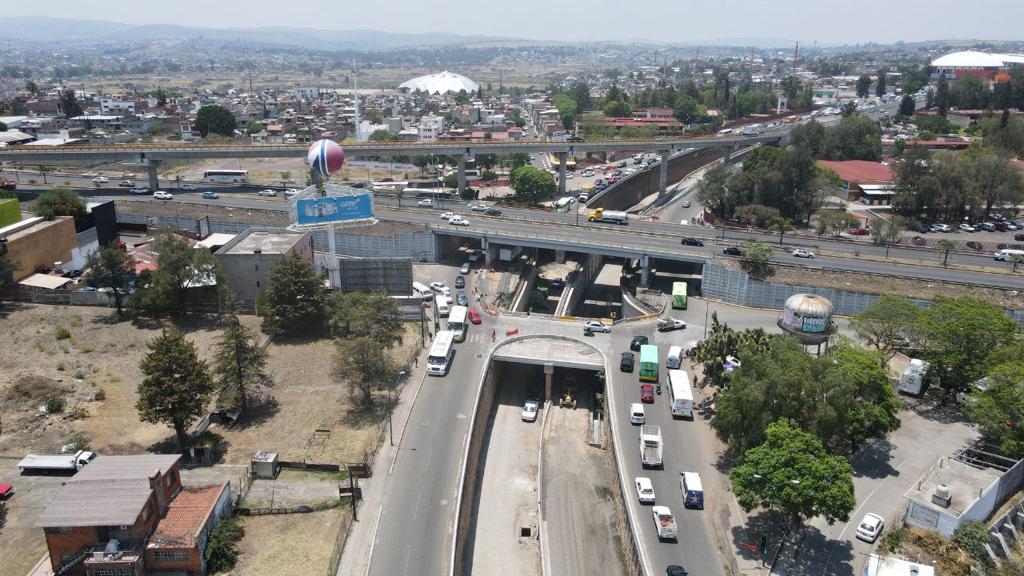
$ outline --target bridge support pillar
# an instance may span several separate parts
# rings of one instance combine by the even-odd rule
[[[658,197],[660,198],[664,197],[667,192],[668,174],[668,159],[670,151],[667,150],[659,152],[661,156],[661,160],[659,168],[659,178]]]
[[[466,159],[465,155],[459,155],[457,161],[458,187],[457,191],[460,198],[466,187],[465,165]]]
[[[559,162],[559,173],[558,184],[559,198],[564,197],[566,193],[566,174],[567,152],[558,152],[557,155]]]
[[[484,261],[485,269],[490,269],[491,262],[492,258],[488,240],[486,237],[481,239],[481,248],[484,254]]]
[[[566,259],[566,250],[555,250],[555,261],[560,264],[564,264]]]
[[[544,363],[545,385],[545,400],[554,402],[553,389],[553,377],[554,365],[549,363]]]
[[[732,147],[726,147],[724,153],[723,160],[725,164],[729,164],[731,161]]]
[[[159,161],[150,158],[146,160],[147,164],[148,184],[151,193],[159,190],[159,186],[158,171]]]
[[[640,259],[641,274],[640,285],[645,288],[648,288],[650,283],[650,257],[647,255],[642,255]]]

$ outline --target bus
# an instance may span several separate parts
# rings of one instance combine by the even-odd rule
[[[248,170],[205,170],[203,174],[204,181],[211,183],[246,183],[248,180]]]
[[[433,199],[448,200],[452,199],[452,192],[438,189],[428,189],[412,187],[408,187],[403,190],[404,196],[420,199]]]
[[[639,374],[639,380],[646,382],[658,382],[659,372],[659,357],[657,345],[646,344],[641,346],[640,351]]]
[[[453,345],[455,334],[447,330],[443,330],[438,332],[433,342],[428,356],[427,373],[432,376],[443,376],[447,374],[449,370],[453,353]]]
[[[670,407],[673,416],[693,418],[693,396],[689,378],[687,373],[683,370],[668,370],[668,375],[667,382],[671,403]]]
[[[570,196],[561,198],[554,203],[554,206],[557,212],[568,212],[572,206],[577,200],[573,197]]]
[[[454,333],[454,338],[456,342],[461,342],[465,341],[466,336],[468,329],[468,323],[467,319],[468,311],[468,307],[456,305],[451,308],[447,320],[446,329]]]
[[[673,282],[672,287],[672,309],[687,309],[687,282]]]

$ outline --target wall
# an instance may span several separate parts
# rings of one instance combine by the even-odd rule
[[[21,266],[13,274],[15,282],[32,274],[41,266],[53,267],[54,262],[59,261],[66,262],[71,260],[73,250],[77,244],[73,217],[63,216],[48,222],[42,222],[30,233],[22,235],[17,233],[12,234],[8,242],[8,251],[10,258]]]
[[[625,210],[637,204],[645,197],[658,190],[660,177],[660,166],[653,166],[652,168],[639,172],[622,180],[604,190],[588,201],[588,208],[599,207],[616,210]],[[683,154],[669,160],[667,183],[679,181],[691,172],[716,159],[723,157],[724,150],[713,148],[705,148]]]
[[[412,260],[408,258],[378,258],[345,258],[339,259],[339,265],[341,281],[341,289],[346,292],[359,291],[363,292],[383,290],[392,296],[412,294]]]
[[[52,533],[45,529],[45,536],[51,564],[54,571],[58,570],[62,564],[62,555],[78,555],[87,548],[99,544],[95,528],[91,527],[72,528],[70,533]]]

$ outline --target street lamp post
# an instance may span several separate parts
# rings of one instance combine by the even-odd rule
[[[394,446],[392,420],[393,406],[389,406],[388,415],[389,439],[391,446]],[[389,404],[391,403],[392,397],[392,388],[397,385],[398,381],[405,376],[406,372],[402,370],[397,373],[392,385],[388,388]]]
[[[758,474],[754,474],[753,477],[758,480],[763,481],[767,484],[769,491],[768,508],[771,513],[773,510],[774,498],[780,487],[784,487],[784,485],[776,484],[771,484],[767,482],[767,478]],[[765,534],[762,538],[762,565],[767,565],[767,545],[770,537],[771,524],[769,520],[768,528]],[[794,486],[800,484],[800,480],[796,479],[792,479],[787,483]]]

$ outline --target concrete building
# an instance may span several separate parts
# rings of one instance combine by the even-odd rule
[[[444,130],[444,119],[440,116],[431,115],[424,116],[420,119],[419,130],[419,139],[426,141],[436,141],[439,136]]]
[[[0,229],[0,239],[6,241],[8,253],[11,260],[17,263],[18,267],[13,274],[14,281],[18,281],[32,274],[38,269],[44,266],[54,268],[56,262],[69,262],[72,258],[72,250],[78,247],[73,217],[61,216],[48,221],[40,217],[27,218]]]
[[[855,201],[871,205],[889,205],[895,192],[894,175],[890,166],[883,163],[857,160],[850,161],[818,161],[819,166],[829,169],[836,173],[843,182],[842,187],[849,201]]]
[[[313,261],[313,240],[310,232],[297,232],[281,228],[250,228],[227,243],[215,252],[231,287],[236,293],[239,303],[254,304],[262,291],[267,287],[270,269],[274,263],[286,256],[297,254],[312,265]]]
[[[100,109],[102,114],[106,115],[110,115],[114,114],[118,115],[133,114],[136,112],[136,102],[133,100],[123,100],[116,98],[102,98],[100,101]]]

